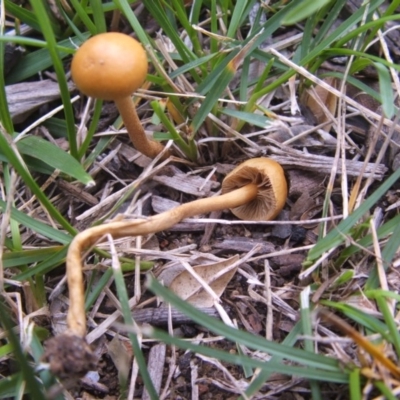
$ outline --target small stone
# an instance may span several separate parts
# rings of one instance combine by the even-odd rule
[[[274,237],[281,239],[286,239],[291,235],[292,231],[292,225],[288,224],[286,225],[278,224],[273,227],[271,234]],[[284,221],[289,220],[289,211],[285,210],[283,210],[279,215],[277,219],[279,221]]]

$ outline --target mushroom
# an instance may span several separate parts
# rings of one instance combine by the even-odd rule
[[[245,161],[229,173],[223,181],[222,186],[222,193],[228,193],[253,182],[257,182],[258,188],[258,194],[256,198],[249,202],[234,208],[229,207],[234,215],[243,220],[262,221],[271,220],[275,218],[283,208],[287,197],[287,185],[282,168],[279,163],[271,159],[263,158],[256,158]]]
[[[136,112],[131,96],[143,83],[147,77],[148,63],[146,53],[141,44],[130,36],[116,32],[109,32],[96,35],[84,42],[74,55],[71,66],[72,78],[79,90],[88,96],[105,100],[114,100],[133,144],[138,151],[151,158],[155,158],[160,152],[164,150],[164,146],[158,142],[148,140]]]
[[[199,199],[146,219],[141,219],[130,221],[117,221],[98,226],[92,227],[76,235],[70,245],[66,259],[70,305],[67,318],[68,330],[67,335],[72,335],[79,338],[84,338],[86,334],[86,318],[84,304],[84,287],[81,256],[83,251],[97,242],[108,234],[115,238],[144,235],[165,230],[186,218],[196,215],[229,208],[241,219],[257,221],[263,221],[273,219],[281,211],[285,203],[287,195],[287,184],[282,167],[276,161],[266,158],[257,158],[246,161],[233,170],[224,180],[222,186],[222,194],[214,197]]]

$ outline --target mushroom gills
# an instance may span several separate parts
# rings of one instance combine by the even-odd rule
[[[231,212],[240,219],[255,221],[266,221],[274,219],[280,213],[284,206],[286,201],[288,191],[287,184],[283,169],[276,161],[266,158],[256,158],[248,160],[241,164],[229,173],[222,183],[222,193],[228,193],[251,183],[257,184],[258,190],[257,196],[250,202],[234,208],[231,208]]]

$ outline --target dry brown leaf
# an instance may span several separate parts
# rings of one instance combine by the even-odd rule
[[[67,329],[66,316],[66,311],[68,302],[69,301],[65,298],[59,292],[57,296],[51,296],[49,304],[49,308],[51,319],[52,329],[54,333],[58,335],[63,333]]]
[[[211,307],[214,303],[213,297],[205,291],[201,283],[191,274],[186,269],[177,274],[169,286],[170,290],[171,290],[180,297],[196,307]],[[210,264],[194,266],[193,269],[212,289],[219,298],[221,296],[229,282],[236,272],[237,268],[238,267],[233,265],[239,260],[239,256],[235,255],[229,259]]]
[[[315,200],[310,194],[306,189],[294,203],[290,211],[290,220],[298,220],[306,211],[315,206]]]
[[[26,310],[27,314],[30,314],[39,309],[39,307],[35,297],[33,293],[32,288],[29,284],[24,284],[23,286],[23,290],[25,298],[25,302]]]
[[[316,87],[306,90],[302,98],[302,103],[310,110],[314,117],[317,124],[321,124],[329,121],[333,118],[330,117],[335,115],[337,106],[337,97],[333,94],[320,86],[316,86]],[[332,77],[328,77],[322,80],[332,87],[336,89],[337,79]],[[330,131],[332,124],[330,124],[324,127],[325,131]]]
[[[126,382],[128,378],[131,365],[131,361],[133,356],[132,352],[127,350],[127,348],[118,336],[117,334],[107,346],[109,356],[110,356],[114,364],[118,371],[119,382],[124,381]]]

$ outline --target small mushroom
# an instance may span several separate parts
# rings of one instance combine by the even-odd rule
[[[66,261],[70,303],[67,320],[68,328],[67,334],[84,338],[86,334],[86,318],[84,306],[84,287],[81,256],[83,251],[94,244],[108,234],[116,238],[144,235],[165,230],[184,219],[192,216],[230,208],[239,218],[256,221],[269,220],[275,217],[282,209],[285,203],[287,194],[287,184],[282,167],[275,161],[265,158],[256,158],[245,162],[231,172],[225,179],[222,185],[223,194],[214,197],[199,199],[146,219],[141,219],[130,221],[117,221],[87,229],[75,236],[69,247]]]
[[[148,63],[146,53],[141,44],[130,36],[116,32],[109,32],[96,35],[84,42],[74,55],[71,66],[72,78],[79,90],[88,96],[105,100],[113,100],[116,104],[131,140],[136,149],[151,158],[155,158],[165,148],[159,142],[148,140],[136,112],[131,96],[142,85],[146,78],[148,69]]]
[[[232,213],[239,218],[244,220],[261,221],[273,220],[280,212],[283,208],[287,197],[287,185],[283,170],[279,163],[271,159],[263,158],[256,158],[245,161],[229,173],[223,181],[222,186],[222,193],[228,193],[253,182],[257,182],[258,188],[258,194],[253,200],[240,206],[231,209]]]

